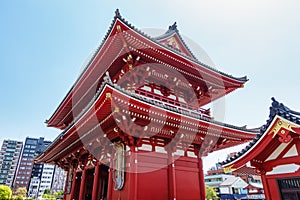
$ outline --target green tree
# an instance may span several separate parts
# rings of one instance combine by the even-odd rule
[[[27,191],[27,189],[25,188],[19,187],[14,194],[14,195],[19,196],[26,197]]]
[[[0,199],[10,199],[12,194],[12,191],[8,186],[4,185],[0,185]]]
[[[217,194],[214,188],[207,186],[206,187],[206,199],[209,200],[213,200],[217,199]]]
[[[45,189],[43,194],[51,194],[51,193],[50,189],[47,188]]]
[[[45,194],[45,192],[42,196],[43,199],[52,200],[56,200],[56,197],[55,196],[50,194]]]
[[[54,195],[56,199],[62,199],[64,194],[64,191],[56,191],[58,192],[54,192],[53,195]]]
[[[20,196],[12,196],[12,200],[24,200],[24,197]]]
[[[19,187],[16,191],[13,192],[13,194],[12,199],[15,200],[22,200],[26,198],[27,192],[26,188]]]

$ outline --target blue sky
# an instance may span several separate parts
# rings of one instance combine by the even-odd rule
[[[275,0],[220,0],[152,1],[70,1],[41,0],[8,1],[2,0],[0,4],[0,88],[1,95],[0,102],[0,142],[6,138],[22,140],[27,136],[37,137],[42,136],[52,141],[60,131],[45,126],[44,121],[50,117],[76,79],[83,63],[93,49],[98,46],[105,34],[113,18],[115,9],[119,8],[122,16],[138,28],[166,28],[176,20],[180,33],[185,35],[204,48],[219,70],[235,76],[248,75],[249,81],[244,88],[236,91],[225,98],[226,103],[225,122],[240,126],[258,127],[265,123],[268,115],[272,96],[295,110],[300,110],[299,95],[299,66],[300,26],[299,15],[300,3],[296,0],[279,1]],[[204,160],[213,160],[211,156]],[[227,153],[223,151],[221,158]]]

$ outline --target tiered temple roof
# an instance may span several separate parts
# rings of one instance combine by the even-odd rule
[[[57,137],[53,143],[38,160],[42,162],[58,163],[63,166],[71,155],[80,154],[84,145],[87,151],[96,149],[100,146],[104,146],[108,143],[120,139],[127,144],[138,146],[145,144],[155,146],[165,147],[173,140],[172,148],[193,152],[197,155],[205,156],[210,152],[244,143],[253,139],[257,132],[243,127],[238,127],[213,120],[208,110],[201,107],[243,86],[247,79],[246,77],[238,78],[228,75],[204,64],[197,60],[185,43],[179,33],[175,24],[162,36],[155,38],[150,37],[135,28],[120,16],[117,10],[112,24],[102,42],[91,59],[62,102],[47,122],[48,126],[63,129],[62,133]],[[128,73],[132,77],[126,79]]]
[[[168,31],[160,37],[153,38],[143,33],[134,27],[124,19],[120,15],[116,10],[116,14],[108,32],[81,74],[57,109],[47,122],[48,127],[56,127],[64,130],[74,119],[74,115],[78,114],[74,110],[80,110],[84,109],[102,83],[105,72],[108,71],[112,77],[113,81],[118,81],[118,76],[129,68],[148,63],[164,66],[166,68],[160,72],[164,76],[169,69],[178,71],[189,81],[189,85],[199,97],[199,108],[229,93],[238,88],[242,88],[248,77],[237,78],[229,75],[205,64],[195,58],[192,53],[184,42],[175,25],[169,27]],[[124,66],[124,59],[130,59],[130,62],[127,62],[127,67],[120,68],[111,66]],[[180,85],[180,79],[175,83]],[[172,44],[167,44],[170,39]],[[170,45],[175,43],[175,46]]]

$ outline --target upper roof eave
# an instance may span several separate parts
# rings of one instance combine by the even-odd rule
[[[64,105],[67,100],[67,99],[71,98],[73,89],[83,76],[87,70],[90,65],[96,57],[100,50],[101,50],[107,39],[111,33],[117,20],[119,20],[131,29],[135,31],[142,36],[147,39],[159,46],[166,49],[171,52],[182,57],[187,60],[193,62],[201,67],[203,67],[209,70],[219,74],[230,79],[243,83],[247,82],[248,80],[247,76],[242,77],[238,78],[239,77],[234,77],[218,70],[203,63],[199,61],[193,56],[193,58],[176,51],[175,50],[160,43],[150,36],[148,35],[136,28],[123,18],[120,14],[119,10],[117,9],[116,9],[114,18],[113,19],[109,28],[97,49],[95,51],[91,58],[84,68],[83,70],[74,83],[62,101],[48,120],[45,121],[48,127],[54,127],[58,128],[62,125],[54,122],[55,118],[64,107]],[[187,48],[188,49],[189,49],[186,45],[185,43],[184,43]]]
[[[157,41],[155,37],[152,37],[148,35],[142,31],[138,29],[122,17],[117,8],[116,13],[117,19],[118,19],[131,29],[135,31],[142,36],[147,39],[154,43],[162,48],[164,48],[173,53],[184,58],[185,59],[207,69],[214,72],[219,74],[230,79],[241,82],[246,82],[250,79],[247,78],[247,76],[239,77],[235,77],[231,75],[227,74],[212,67],[204,63],[203,63],[194,57],[190,57],[169,47],[164,45]],[[185,44],[183,39],[181,38],[187,49],[189,49],[187,45]],[[181,35],[179,34],[178,34],[179,36]]]

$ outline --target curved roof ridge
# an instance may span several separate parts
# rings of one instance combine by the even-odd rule
[[[134,30],[138,33],[150,40],[156,44],[165,48],[176,54],[178,54],[183,57],[200,65],[208,69],[220,74],[236,80],[239,81],[245,82],[249,80],[248,79],[247,76],[239,77],[235,77],[231,75],[225,73],[200,61],[197,59],[190,57],[167,46],[166,46],[155,40],[155,38],[150,36],[134,26],[126,20],[120,14],[119,9],[116,10],[116,16],[115,14],[114,20],[117,19],[118,19],[128,26],[130,28]],[[105,36],[104,39],[105,40],[107,36]],[[115,22],[113,20],[113,23],[112,24]]]

